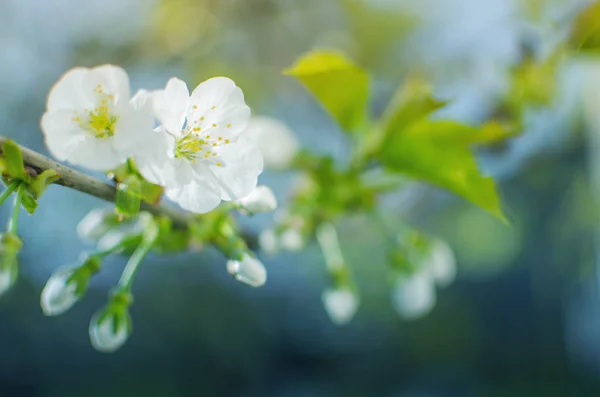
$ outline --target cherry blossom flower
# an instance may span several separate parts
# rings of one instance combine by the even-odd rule
[[[50,91],[47,102],[47,109],[41,120],[41,128],[45,136],[45,141],[52,155],[61,161],[65,161],[91,169],[104,171],[115,168],[123,162],[132,152],[148,142],[147,137],[153,126],[152,110],[150,106],[135,107],[136,99],[130,100],[129,78],[122,68],[111,65],[103,65],[91,69],[79,67],[70,70],[63,75]]]
[[[231,79],[216,76],[198,85],[190,95],[184,82],[176,78],[170,79],[164,90],[152,93],[151,97],[155,114],[161,125],[154,132],[152,140],[155,144],[152,150],[143,150],[134,157],[143,176],[150,181],[165,186],[165,195],[186,210],[198,213],[210,212],[223,200],[236,200],[249,195],[256,186],[258,175],[264,170],[261,152],[242,134],[246,127],[250,112],[244,101],[243,93]]]
[[[261,185],[257,187],[247,196],[235,202],[248,212],[252,214],[268,212],[274,211],[277,207],[277,201],[272,191],[269,187]]]
[[[344,325],[351,321],[357,311],[359,304],[359,299],[352,289],[348,287],[342,287],[334,289],[328,289],[323,292],[322,297],[323,304],[330,319],[335,325]]]
[[[263,154],[264,162],[266,167],[276,169],[282,169],[288,166],[298,150],[299,144],[297,138],[288,126],[279,120],[270,117],[262,116],[256,116],[251,118],[245,133],[253,141]]]

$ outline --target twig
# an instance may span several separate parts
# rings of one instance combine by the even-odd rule
[[[110,202],[115,202],[116,196],[116,189],[113,185],[103,182],[96,178],[80,172],[54,161],[43,155],[23,146],[19,145],[22,153],[25,168],[34,169],[38,174],[48,169],[53,169],[59,173],[60,177],[55,183]],[[158,216],[165,216],[171,219],[175,227],[180,228],[186,228],[188,223],[194,215],[191,213],[175,209],[163,204],[153,205],[143,202],[140,209],[146,211]],[[0,137],[0,154],[2,145],[7,138]]]

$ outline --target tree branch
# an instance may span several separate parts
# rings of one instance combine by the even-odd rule
[[[38,174],[48,169],[53,169],[59,173],[60,177],[55,183],[107,201],[114,203],[116,198],[116,190],[115,186],[61,164],[43,155],[23,146],[19,145],[22,153],[25,168],[34,169]],[[189,221],[194,215],[191,213],[176,209],[163,204],[153,205],[143,202],[140,209],[146,211],[158,216],[165,216],[171,219],[175,227],[180,228],[186,228]],[[0,137],[0,154],[2,149],[2,145],[7,138]]]

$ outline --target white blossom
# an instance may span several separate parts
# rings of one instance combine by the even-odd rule
[[[323,292],[322,296],[322,300],[327,313],[332,322],[339,326],[344,325],[351,321],[355,314],[358,308],[359,302],[358,298],[354,292],[349,288],[340,288],[336,289],[328,289]]]
[[[112,227],[106,222],[107,218],[115,215],[114,209],[108,208],[97,208],[90,211],[78,224],[76,230],[77,234],[81,239],[96,240],[105,235]]]
[[[279,240],[277,234],[273,228],[263,229],[259,235],[259,244],[262,250],[266,253],[272,255],[278,252],[279,246]]]
[[[287,167],[298,150],[299,144],[295,135],[286,124],[276,119],[263,116],[256,116],[251,118],[245,133],[259,148],[263,155],[265,166],[269,168],[279,169]]]
[[[261,185],[257,187],[247,196],[235,202],[250,213],[256,213],[271,212],[275,210],[277,206],[277,201],[272,191],[269,187]]]
[[[198,85],[190,96],[185,82],[175,78],[170,79],[164,90],[153,93],[151,97],[155,114],[162,125],[155,130],[151,139],[155,144],[152,150],[142,150],[134,156],[142,175],[151,182],[165,186],[166,196],[187,210],[198,213],[210,212],[223,200],[236,200],[249,195],[256,186],[258,176],[263,170],[262,154],[242,133],[246,127],[250,112],[244,101],[243,93],[231,79],[216,76]]]
[[[426,315],[435,307],[436,301],[436,293],[434,281],[427,272],[422,271],[409,275],[398,277],[392,291],[392,303],[397,313],[403,318],[409,320],[415,320]]]
[[[280,244],[282,248],[288,251],[297,251],[301,250],[304,246],[304,239],[301,232],[298,228],[293,227],[289,227],[282,232],[280,236]]]
[[[227,263],[227,269],[230,274],[236,278],[234,279],[254,287],[259,287],[265,284],[267,277],[266,269],[263,264],[259,260],[248,254],[244,254],[241,261],[235,260],[229,260]]]
[[[49,279],[41,293],[40,304],[45,315],[50,316],[54,316],[62,314],[72,307],[80,298],[76,293],[78,283],[74,282],[67,283],[69,279],[74,273],[75,269],[63,269],[54,273]]]
[[[111,65],[103,65],[91,69],[79,67],[70,70],[62,76],[50,91],[47,102],[47,109],[41,120],[41,128],[45,136],[45,141],[52,155],[62,161],[66,161],[95,170],[107,170],[115,168],[131,155],[133,150],[138,150],[147,143],[153,126],[152,110],[150,106],[135,107],[130,101],[129,77],[122,68]]]
[[[131,321],[128,314],[119,316],[118,327],[115,332],[115,321],[117,321],[117,314],[110,310],[107,315],[102,312],[98,313],[91,319],[89,330],[89,334],[92,345],[97,351],[108,353],[118,350],[127,340],[131,332]]]
[[[429,255],[422,266],[428,271],[435,281],[440,287],[445,287],[450,285],[455,280],[457,272],[456,261],[452,249],[446,242],[439,240],[435,240],[431,246]]]
[[[13,285],[16,278],[16,273],[18,269],[17,266],[9,266],[5,269],[2,269],[2,265],[0,263],[0,296],[6,293]]]

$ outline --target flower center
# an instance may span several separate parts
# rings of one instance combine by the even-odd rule
[[[100,103],[93,110],[85,109],[82,116],[76,115],[73,119],[73,121],[78,122],[82,128],[90,132],[96,138],[102,139],[114,136],[116,123],[118,122],[119,116],[111,114],[110,104],[114,101],[114,95],[104,93],[102,85],[98,84],[94,91],[98,97]]]
[[[223,145],[229,144],[230,140],[226,139],[221,136],[213,136],[206,134],[200,135],[202,128],[185,125],[180,137],[176,138],[175,153],[175,158],[183,158],[195,163],[199,160],[204,160],[212,162],[218,166],[222,166],[223,162],[219,155],[219,148]],[[217,126],[214,123],[206,132]]]

